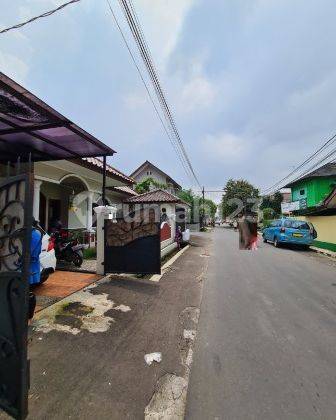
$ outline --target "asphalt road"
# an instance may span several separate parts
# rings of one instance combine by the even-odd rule
[[[336,264],[330,259],[308,251],[275,248],[269,244],[260,244],[258,251],[238,251],[238,233],[222,228],[216,228],[213,234],[213,244],[210,252],[208,273],[204,287],[199,329],[189,387],[186,414],[186,418],[194,420],[217,419],[305,419],[336,419]]]

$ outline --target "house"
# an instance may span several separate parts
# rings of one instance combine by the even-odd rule
[[[294,181],[285,186],[291,189],[291,202],[282,205],[283,214],[290,214],[310,222],[314,225],[318,235],[313,245],[334,251],[336,251],[336,162],[330,162]]]
[[[173,250],[177,245],[175,241],[175,237],[177,226],[181,227],[182,232],[185,232],[186,228],[186,221],[188,217],[189,204],[185,202],[176,196],[162,189],[156,189],[146,193],[124,199],[124,204],[128,205],[128,209],[129,211],[142,208],[145,206],[155,205],[159,206],[161,226],[161,255],[164,256]]]
[[[290,188],[284,188],[279,191],[282,196],[282,201],[288,203],[286,202],[291,202],[291,192]]]
[[[63,227],[71,230],[80,229],[91,233],[95,223],[93,215],[93,208],[101,202],[103,189],[106,202],[110,204],[121,204],[124,199],[137,194],[133,190],[134,180],[120,171],[106,164],[106,156],[113,156],[115,151],[78,126],[7,76],[0,72],[0,97],[2,106],[0,120],[0,178],[6,178],[13,170],[18,157],[23,163],[30,160],[34,162],[33,173],[34,184],[32,193],[33,215],[35,219],[39,220],[43,228],[48,231],[56,222],[61,222]]]
[[[148,178],[152,178],[157,184],[157,186],[151,186],[152,189],[159,188],[157,187],[164,189],[168,192],[176,195],[182,188],[176,181],[163,171],[153,164],[147,160],[146,161],[135,170],[134,170],[130,176],[132,178],[138,183],[139,183]]]
[[[33,213],[35,219],[39,220],[41,225],[48,232],[56,221],[60,221],[63,227],[70,230],[84,230],[90,233],[94,233],[95,219],[94,207],[102,203],[102,189],[103,161],[97,158],[80,158],[78,159],[36,162],[34,170],[34,190]],[[134,180],[108,164],[106,170],[106,202],[110,205],[120,205],[127,198],[138,194],[132,188],[135,182]],[[94,242],[94,236],[91,236],[90,244]]]
[[[298,210],[305,209],[311,209],[319,206],[330,193],[336,185],[336,163],[330,162],[298,179],[286,185],[286,188],[291,188],[291,202],[298,202]]]

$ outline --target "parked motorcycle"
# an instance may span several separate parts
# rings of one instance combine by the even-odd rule
[[[69,263],[73,263],[77,268],[81,267],[83,260],[83,251],[87,246],[79,243],[77,239],[71,240],[63,236],[61,232],[53,232],[52,236],[54,240],[54,245],[55,253],[57,261],[65,261]]]

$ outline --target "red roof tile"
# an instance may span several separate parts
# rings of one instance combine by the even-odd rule
[[[131,188],[132,187],[126,186],[118,186],[116,187],[112,187],[112,189],[118,192],[123,193],[134,196],[138,196],[138,193]]]
[[[156,189],[146,193],[131,197],[125,200],[125,203],[133,203],[137,204],[144,203],[173,203],[188,204],[176,196],[161,189]]]
[[[107,175],[111,175],[115,177],[120,178],[127,182],[129,184],[134,184],[136,183],[134,179],[126,175],[120,171],[116,169],[110,165],[107,164],[106,167]],[[94,158],[89,157],[87,158],[82,158],[82,161],[89,165],[99,169],[99,170],[103,170],[103,161],[99,159],[94,157]]]

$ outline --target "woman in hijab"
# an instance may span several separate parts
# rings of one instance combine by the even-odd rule
[[[33,220],[32,231],[30,247],[30,273],[29,282],[31,286],[40,283],[40,256],[42,245],[42,234],[38,227],[38,223],[34,218]]]

